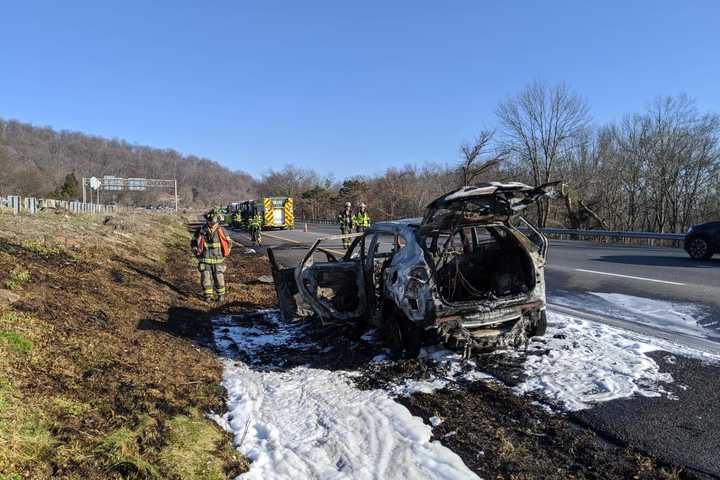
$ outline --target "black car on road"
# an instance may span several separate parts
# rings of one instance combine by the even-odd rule
[[[720,221],[715,221],[693,226],[688,231],[685,237],[684,248],[693,259],[710,259],[713,255],[720,252]]]

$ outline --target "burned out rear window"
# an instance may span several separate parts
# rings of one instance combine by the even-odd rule
[[[433,211],[428,211],[423,221],[426,224],[431,224],[436,226],[440,229],[449,229],[456,225],[472,223],[477,223],[485,221],[493,221],[499,217],[510,217],[511,211],[506,202],[500,201],[496,196],[483,196],[464,199],[460,199],[456,201],[448,203]]]

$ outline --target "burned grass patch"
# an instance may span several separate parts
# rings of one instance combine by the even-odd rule
[[[0,478],[74,478],[97,479],[130,478],[232,478],[247,469],[247,462],[233,450],[228,435],[204,415],[224,408],[220,366],[213,352],[202,346],[210,334],[208,306],[195,299],[196,273],[187,248],[188,237],[184,226],[174,218],[139,214],[124,216],[108,224],[90,218],[43,215],[21,219],[0,214],[0,284],[13,283],[13,294],[21,297],[11,305],[0,305]],[[247,302],[259,292],[244,293],[237,288],[229,298],[234,302]],[[139,328],[145,322],[154,328]]]

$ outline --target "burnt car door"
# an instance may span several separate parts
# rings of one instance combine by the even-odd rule
[[[391,262],[395,253],[399,247],[397,234],[393,232],[383,231],[377,231],[371,236],[365,238],[367,249],[364,261],[366,288],[366,293],[368,308],[368,314],[373,315],[381,303],[385,273]]]
[[[321,243],[336,240],[342,236],[336,236],[317,240],[307,253],[301,263],[295,270],[295,281],[299,292],[304,300],[317,315],[326,320],[354,320],[363,318],[367,311],[366,289],[364,268],[365,254],[364,250],[365,236],[360,236],[354,241],[346,255],[338,260],[333,257],[328,256],[328,261],[317,261],[315,257],[321,251],[332,252],[332,250],[322,248]]]

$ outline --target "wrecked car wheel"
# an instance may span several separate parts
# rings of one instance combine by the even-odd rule
[[[545,310],[541,311],[538,319],[536,320],[528,333],[528,336],[531,337],[541,336],[545,335],[547,328],[547,319]]]
[[[422,331],[411,321],[403,316],[403,319],[405,323],[405,335],[404,340],[405,358],[417,358],[420,352],[422,340]]]
[[[419,354],[421,346],[422,336],[422,332],[408,319],[401,313],[393,309],[385,317],[384,329],[386,341],[392,352],[395,357],[405,359],[416,358]]]
[[[387,318],[384,325],[384,338],[394,357],[399,358],[401,357],[404,349],[402,343],[403,343],[402,334],[398,321],[392,316]]]

